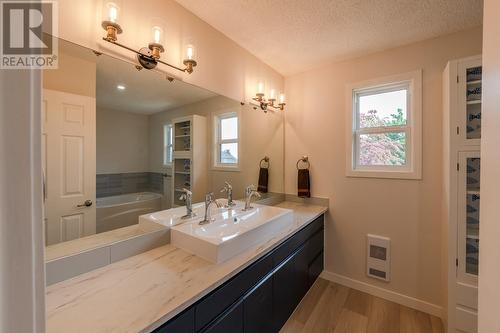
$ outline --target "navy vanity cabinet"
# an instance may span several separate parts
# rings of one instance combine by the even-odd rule
[[[159,328],[154,332],[169,333],[191,333],[195,332],[224,333],[274,333],[279,331],[321,272],[323,268],[324,217],[322,215],[292,236],[281,243],[276,248],[236,275],[193,305],[182,313]]]

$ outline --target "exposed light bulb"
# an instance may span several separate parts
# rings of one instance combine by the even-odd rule
[[[162,32],[160,27],[156,26],[152,28],[153,32],[153,39],[156,44],[160,44],[161,38],[161,32]]]
[[[109,21],[116,23],[118,16],[118,11],[117,7],[113,4],[110,4],[109,11]]]
[[[280,104],[284,104],[285,102],[285,97],[284,93],[281,93],[279,97],[279,102]]]
[[[192,46],[187,46],[186,51],[186,55],[188,60],[193,60],[194,50]]]
[[[122,84],[118,84],[117,87],[118,90],[125,90],[126,88],[126,86]]]

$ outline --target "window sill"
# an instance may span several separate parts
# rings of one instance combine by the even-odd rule
[[[412,171],[393,171],[371,170],[349,170],[345,173],[347,177],[356,178],[368,178],[391,179],[416,180],[421,180],[422,176],[420,172]]]
[[[217,166],[212,166],[211,170],[216,171],[237,172],[239,172],[241,171],[239,166],[227,166],[215,165]]]

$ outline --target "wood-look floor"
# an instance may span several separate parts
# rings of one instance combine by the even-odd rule
[[[283,327],[280,333],[321,333],[325,332],[334,333],[443,333],[441,319],[407,307],[319,278],[312,287]]]

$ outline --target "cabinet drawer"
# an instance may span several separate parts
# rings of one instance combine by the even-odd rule
[[[324,232],[322,228],[320,231],[319,231],[310,238],[308,242],[308,261],[309,263],[313,261],[318,255],[319,253],[323,251],[324,245]]]
[[[286,240],[280,245],[276,249],[273,254],[273,263],[275,266],[282,262],[286,258],[292,253],[302,244],[315,233],[323,228],[324,221],[324,217],[325,216],[321,215],[308,225],[304,228],[288,239]]]
[[[250,266],[239,274],[200,301],[196,306],[195,325],[196,332],[205,326],[228,307],[245,294],[249,289],[257,284],[266,274],[272,270],[272,256],[266,256]]]
[[[190,308],[172,319],[154,331],[156,333],[195,333],[194,322],[194,308]]]
[[[243,303],[240,303],[235,306],[225,313],[206,329],[202,333],[244,333],[243,318]]]

